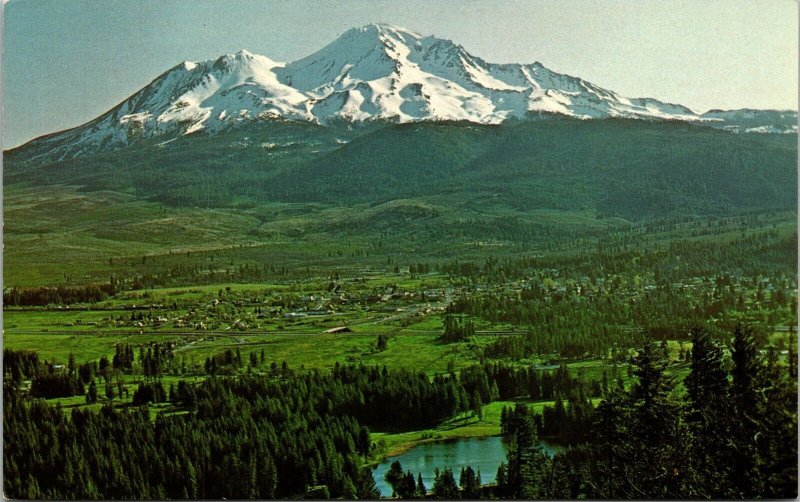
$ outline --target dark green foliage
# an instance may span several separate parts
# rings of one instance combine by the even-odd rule
[[[543,406],[540,426],[536,432],[541,436],[557,438],[560,443],[569,445],[586,442],[589,438],[591,423],[593,416],[593,407],[591,401],[585,392],[584,386],[577,386],[569,393],[568,404],[566,408],[560,395],[556,397],[555,406]],[[535,421],[540,417],[534,417]]]
[[[329,490],[326,485],[319,485],[317,486],[310,487],[306,490],[304,498],[314,500],[326,500],[331,498]]]
[[[206,359],[204,364],[205,372],[210,375],[223,374],[233,374],[237,369],[242,367],[242,361],[240,352],[237,347],[237,350],[226,349],[223,353],[215,355]]]
[[[106,397],[109,401],[113,401],[114,398],[117,397],[117,393],[115,392],[114,385],[109,381],[107,381],[105,387],[105,395]]]
[[[343,493],[345,477],[357,477],[354,445],[358,424],[351,418],[320,418],[310,405],[293,410],[284,398],[268,398],[263,386],[254,381],[237,384],[215,381],[202,385],[197,412],[187,416],[160,418],[154,423],[150,421],[147,411],[118,413],[106,408],[100,413],[74,411],[68,421],[61,411],[41,404],[25,405],[15,393],[5,393],[5,489],[7,493],[24,495],[32,486],[25,481],[27,473],[32,473],[36,479],[40,496],[47,498],[176,498],[185,496],[204,498],[269,498],[305,492],[306,487],[324,484],[333,496]],[[55,456],[45,459],[36,454],[46,443]],[[319,460],[319,452],[324,452],[326,461]]]
[[[83,383],[87,384],[94,379],[94,376],[98,374],[98,366],[97,362],[87,362],[79,366],[77,371],[78,375]]]
[[[132,402],[133,405],[141,405],[149,403],[158,403],[166,401],[167,399],[163,386],[159,380],[155,382],[141,382],[133,395]]]
[[[548,464],[548,460],[542,451],[537,438],[533,417],[526,405],[518,404],[513,410],[506,413],[504,433],[508,448],[507,463],[500,466],[497,475],[498,491],[501,496],[508,498],[516,498],[533,499],[546,497],[545,476]]]
[[[752,331],[748,326],[737,325],[734,334],[732,352],[733,361],[731,395],[734,407],[732,431],[735,447],[732,485],[739,497],[751,498],[761,496],[772,498],[797,497],[797,382],[789,369],[779,367],[774,347],[768,347],[764,356],[760,354]],[[795,360],[789,360],[789,367],[797,364]]]
[[[86,403],[91,404],[97,402],[98,395],[96,383],[93,381],[89,384],[89,388],[86,395]]]
[[[691,371],[684,381],[688,396],[686,420],[693,438],[690,456],[696,467],[692,474],[698,478],[691,483],[699,490],[695,495],[711,498],[715,496],[735,497],[736,493],[731,489],[734,482],[731,469],[734,464],[734,446],[732,442],[734,423],[729,377],[724,365],[722,349],[704,330],[694,329],[692,338]]]
[[[639,352],[635,360],[635,374],[638,380],[629,391],[613,391],[595,411],[596,423],[592,430],[592,443],[594,447],[594,460],[591,466],[592,496],[602,498],[680,498],[685,495],[685,484],[687,479],[688,459],[686,455],[687,437],[680,415],[680,407],[670,393],[673,386],[672,379],[664,372],[665,364],[662,352],[649,342]]]
[[[3,304],[10,306],[38,306],[93,303],[100,302],[115,294],[115,287],[111,284],[90,284],[82,286],[68,286],[28,288],[12,288],[3,292]]]
[[[416,489],[416,494],[417,498],[424,499],[427,495],[427,488],[424,483],[421,474],[422,473],[418,473]]]
[[[27,181],[84,185],[89,189],[133,190],[139,197],[161,201],[171,205],[211,207],[230,206],[237,195],[259,201],[374,202],[416,197],[455,196],[469,205],[491,202],[498,193],[514,210],[591,208],[601,215],[640,219],[679,214],[717,214],[724,211],[764,208],[793,208],[796,183],[796,135],[738,134],[674,123],[611,119],[586,121],[561,119],[510,123],[499,126],[451,123],[410,124],[345,128],[283,122],[266,123],[215,137],[200,135],[177,140],[162,148],[136,146],[121,151],[37,166],[24,163],[25,151],[10,152],[4,176],[9,183]],[[287,145],[273,150],[259,146],[265,143]],[[343,146],[334,140],[343,137],[354,139]],[[121,164],[136,169],[118,169]]]
[[[372,471],[368,466],[363,466],[359,472],[356,488],[356,495],[358,499],[367,500],[374,500],[380,498],[380,492],[376,486]]]
[[[479,420],[482,419],[482,408],[483,404],[479,390],[475,389],[470,399],[470,404],[469,402],[470,409],[475,417],[477,417]]]
[[[9,381],[17,383],[24,379],[30,379],[37,374],[43,369],[36,352],[30,351],[18,351],[7,349],[3,349],[3,372],[5,381]]]
[[[474,325],[471,319],[463,319],[449,314],[445,316],[444,323],[444,332],[440,339],[447,343],[460,342],[468,339],[476,334],[475,333]]]
[[[398,487],[403,480],[404,476],[403,470],[400,462],[395,460],[391,465],[389,470],[385,473],[385,480],[392,486],[393,494],[397,493]]]
[[[129,370],[133,367],[134,355],[133,348],[127,344],[117,344],[115,347],[115,354],[112,360],[113,367],[118,369]]]
[[[443,419],[468,408],[469,400],[462,397],[467,394],[457,377],[438,376],[431,380],[423,373],[414,373],[403,370],[390,372],[373,368],[337,365],[331,373],[332,379],[329,385],[344,385],[346,389],[351,389],[346,395],[347,399],[339,403],[333,401],[334,411],[355,416],[362,423],[370,427],[387,426],[414,429],[432,425]]]
[[[370,450],[370,439],[369,430],[366,426],[362,426],[359,432],[358,439],[356,445],[357,449],[360,454],[366,458],[369,454]]]
[[[788,377],[788,370],[770,362],[771,348],[763,358],[749,329],[740,325],[735,330],[732,355],[734,365],[728,373],[720,346],[701,330],[693,330],[694,347],[690,372],[686,379],[686,398],[682,407],[674,391],[674,386],[664,369],[664,361],[660,349],[651,342],[641,349],[635,360],[636,383],[628,390],[612,389],[593,413],[595,420],[590,432],[588,444],[575,451],[557,455],[551,467],[551,474],[562,479],[560,486],[551,485],[549,497],[630,498],[793,498],[797,492],[796,382]],[[509,468],[503,475],[505,480],[514,479]]]
[[[505,400],[523,396],[536,400],[547,400],[554,399],[559,395],[569,395],[585,384],[577,378],[571,376],[566,365],[562,365],[554,370],[538,370],[531,367],[520,366],[504,363],[488,363],[482,366],[471,366],[461,370],[460,378],[464,388],[473,398],[479,396],[482,402],[486,403],[499,399]],[[584,394],[588,390],[583,388]]]
[[[359,138],[316,162],[300,169],[291,177],[275,180],[276,186],[303,200],[386,200],[450,193],[470,194],[471,200],[480,201],[499,193],[516,209],[592,207],[602,214],[636,219],[690,211],[707,213],[733,207],[793,206],[793,191],[784,187],[796,186],[795,159],[796,140],[789,138],[732,135],[718,131],[676,124],[619,120],[590,121],[552,120],[488,127],[454,124],[410,124],[390,127]],[[313,178],[314,185],[301,182]],[[424,157],[412,153],[426,151]]]
[[[461,491],[461,498],[466,499],[472,499],[472,500],[480,498],[480,488],[481,484],[480,473],[475,473],[471,466],[467,466],[466,468],[462,468],[459,480],[459,484]]]
[[[40,374],[34,377],[31,384],[30,393],[32,397],[50,398],[61,397],[67,397],[77,395],[83,395],[85,392],[83,383],[79,378],[63,373],[53,373],[51,374]]]
[[[405,475],[402,475],[400,480],[397,486],[396,492],[399,497],[403,499],[412,499],[417,498],[416,489],[416,484],[415,479],[412,472],[408,471]]]
[[[456,298],[447,310],[454,314],[465,314],[492,322],[519,325],[524,334],[501,337],[486,347],[485,356],[523,358],[544,353],[558,353],[565,357],[606,356],[610,348],[640,345],[644,339],[685,339],[691,325],[704,325],[715,338],[720,338],[736,318],[749,310],[735,292],[749,289],[768,272],[777,282],[796,266],[797,248],[796,234],[784,239],[772,232],[720,243],[711,241],[680,241],[671,243],[666,249],[639,249],[621,252],[588,252],[569,257],[536,257],[499,260],[486,259],[483,264],[465,263],[443,265],[442,270],[478,281],[504,281],[514,278],[527,279],[530,284],[521,291],[518,299],[498,291],[477,292]],[[708,277],[716,277],[713,283],[705,279],[709,291],[705,294],[690,294],[674,286],[676,282],[689,283]],[[587,277],[595,279],[583,283],[582,288],[548,287],[546,282],[553,276],[576,280]],[[652,275],[656,283],[641,292],[622,287],[623,277],[628,283]],[[602,279],[604,294],[593,292]],[[639,300],[630,302],[630,295],[635,295]],[[728,322],[709,322],[709,318]],[[682,259],[676,263],[675,256]]]
[[[155,378],[160,378],[166,368],[173,362],[174,358],[172,351],[172,346],[168,344],[153,343],[144,350],[140,350],[140,360],[143,374],[146,379]],[[239,356],[239,366],[241,366],[241,357]]]
[[[445,467],[441,472],[437,468],[434,472],[435,474],[434,483],[432,489],[432,497],[435,499],[448,499],[450,500],[459,498],[459,489],[451,469]]]
[[[797,377],[793,376],[791,368],[796,367],[797,361],[794,357],[788,360],[788,369],[777,363],[777,350],[771,346],[767,351],[765,364],[759,391],[759,417],[761,434],[758,438],[759,457],[765,460],[761,468],[761,477],[764,483],[763,497],[768,498],[788,498],[797,497],[797,464],[798,460],[797,437],[798,426],[797,421]]]
[[[751,329],[737,324],[734,335],[732,350],[732,390],[731,395],[735,406],[734,425],[734,439],[736,443],[737,452],[733,466],[734,486],[740,496],[746,497],[763,491],[763,480],[757,467],[763,460],[759,456],[756,438],[759,427],[759,405],[758,387],[763,371],[758,356],[758,350]]]
[[[376,350],[379,352],[385,351],[388,347],[388,338],[387,336],[383,334],[379,334],[377,338],[376,345]]]
[[[423,374],[381,371],[363,367],[337,367],[329,374],[312,373],[275,380],[263,377],[211,378],[196,387],[180,381],[171,396],[174,404],[188,408],[188,415],[160,416],[153,424],[145,407],[120,413],[106,407],[100,414],[75,410],[67,421],[61,411],[39,403],[27,403],[19,391],[6,386],[4,404],[5,464],[6,493],[23,495],[31,491],[44,498],[178,498],[184,496],[206,498],[267,498],[307,494],[309,489],[316,495],[342,496],[346,491],[354,492],[361,498],[376,498],[370,470],[359,471],[363,456],[368,453],[368,430],[359,423],[409,428],[434,424],[469,406],[458,378],[438,377],[432,381]],[[133,404],[142,405],[167,399],[160,381],[143,381],[133,397]],[[399,467],[398,489],[411,498],[417,489],[413,474],[404,475]],[[106,385],[106,397],[112,401],[118,392],[111,380]],[[35,454],[46,446],[54,454],[45,458]],[[55,387],[41,387],[51,392]]]

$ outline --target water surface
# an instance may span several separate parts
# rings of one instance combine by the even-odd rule
[[[476,472],[480,471],[482,484],[495,482],[496,471],[500,464],[506,460],[506,449],[500,436],[468,438],[424,443],[416,446],[398,456],[389,457],[379,464],[373,472],[376,484],[383,496],[391,496],[392,492],[391,486],[385,481],[385,475],[394,461],[400,462],[404,472],[411,471],[416,478],[420,472],[427,490],[432,489],[434,478],[434,468],[441,470],[445,467],[451,468],[457,483],[462,467],[471,466]],[[543,451],[550,456],[562,449],[560,446],[542,440]]]
[[[423,481],[428,489],[432,489],[434,478],[434,468],[441,470],[446,466],[452,469],[457,482],[462,467],[471,466],[476,472],[480,471],[482,482],[489,483],[494,482],[497,469],[506,458],[506,450],[501,437],[470,438],[424,443],[416,446],[400,455],[385,459],[374,471],[374,477],[378,488],[383,496],[391,496],[392,492],[391,486],[385,481],[385,475],[394,461],[399,461],[404,471],[411,471],[416,479],[418,472],[422,474]]]

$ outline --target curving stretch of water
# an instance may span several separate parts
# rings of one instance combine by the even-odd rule
[[[385,479],[385,475],[394,461],[400,462],[404,472],[411,471],[416,478],[420,472],[428,491],[433,485],[435,468],[441,470],[445,467],[452,469],[457,483],[462,468],[468,466],[480,472],[482,483],[486,484],[495,482],[496,471],[500,464],[506,460],[506,449],[500,436],[459,439],[425,443],[416,446],[401,455],[387,458],[375,468],[373,473],[376,484],[382,496],[392,496],[392,489]],[[546,454],[552,455],[562,448],[543,440],[542,445]]]

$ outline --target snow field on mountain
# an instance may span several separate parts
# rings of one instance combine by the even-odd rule
[[[587,119],[615,117],[691,121],[739,131],[768,132],[796,132],[796,113],[749,110],[713,111],[701,115],[681,105],[665,103],[651,98],[627,98],[576,77],[557,73],[539,64],[493,64],[471,55],[454,42],[388,25],[369,25],[351,29],[317,52],[288,64],[245,51],[202,62],[184,62],[169,70],[109,112],[80,127],[40,139],[62,158],[121,147],[138,139],[201,132],[215,133],[256,120],[289,119],[323,124],[370,121],[408,122],[423,121],[466,121],[496,125],[510,118],[522,119],[535,112]],[[774,118],[780,125],[769,122]]]

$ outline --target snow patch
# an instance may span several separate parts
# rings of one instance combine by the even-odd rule
[[[53,146],[53,154],[66,158],[86,152],[117,148],[137,138],[172,134],[213,133],[256,120],[290,119],[324,124],[333,122],[383,120],[402,122],[450,120],[490,124],[500,123],[511,117],[523,118],[530,113],[550,113],[586,119],[613,117],[646,118],[692,121],[754,133],[796,132],[796,111],[713,110],[701,115],[685,107],[648,98],[627,98],[578,78],[554,72],[539,64],[493,64],[471,55],[454,42],[423,35],[392,25],[374,24],[348,30],[333,42],[305,58],[287,64],[244,50],[204,62],[183,62],[162,75],[108,113],[80,127],[39,140]]]

